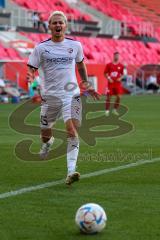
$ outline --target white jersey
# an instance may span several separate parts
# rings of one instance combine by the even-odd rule
[[[75,64],[79,62],[83,61],[84,56],[82,47],[80,42],[70,39],[66,38],[61,42],[54,42],[50,39],[47,40],[37,45],[29,57],[28,65],[33,67],[39,70],[39,75],[42,80],[41,87],[41,93],[45,95],[50,95],[58,97],[62,99],[68,96],[80,95],[80,90],[78,86],[75,70]]]

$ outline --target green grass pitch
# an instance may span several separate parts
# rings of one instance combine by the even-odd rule
[[[86,239],[109,240],[160,240],[160,161],[157,162],[117,171],[101,175],[83,179],[69,188],[62,184],[55,186],[2,199],[0,199],[0,240],[75,240]],[[156,95],[149,95],[147,96],[124,96],[121,102],[129,108],[129,112],[121,118],[133,124],[134,128],[131,132],[120,136],[107,138],[98,138],[95,146],[89,146],[81,139],[78,169],[82,175],[88,173],[104,169],[112,168],[145,159],[149,159],[160,158],[160,96]],[[14,150],[16,144],[23,139],[31,138],[34,142],[31,148],[32,152],[38,152],[40,144],[39,136],[30,135],[19,133],[10,127],[8,121],[10,115],[19,105],[1,104],[0,107],[0,195],[6,192],[40,184],[46,182],[60,180],[66,177],[66,161],[65,156],[45,162],[28,161],[24,161],[16,157]],[[108,218],[107,226],[103,232],[92,236],[88,236],[80,234],[74,222],[75,212],[83,203],[94,202],[100,204],[106,211]],[[27,123],[38,125],[39,117],[39,109],[37,109],[27,117]],[[103,158],[99,159],[95,157],[98,152],[101,152]],[[58,128],[63,128],[63,124],[61,121],[55,126]],[[54,144],[59,144],[57,140]]]

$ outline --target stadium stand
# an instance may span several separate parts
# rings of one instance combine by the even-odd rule
[[[92,37],[92,38],[74,36],[73,38],[77,40],[81,41],[84,47],[84,51],[86,58],[89,63],[103,63],[109,61],[112,57],[112,55],[115,50],[115,49],[120,52],[123,61],[128,63],[128,65],[134,65],[138,66],[140,65],[160,62],[160,53],[159,48],[160,44],[154,43],[148,43],[146,46],[143,42],[137,41],[122,40],[108,39]],[[21,32],[24,36],[29,38],[31,40],[36,44],[50,37],[50,35],[48,34],[43,34],[27,33]]]
[[[156,38],[160,41],[160,27],[156,29],[156,33],[154,34],[156,34]]]
[[[109,0],[100,0],[96,1],[92,0],[83,0],[83,1],[99,11],[103,12],[106,15],[118,20],[128,22],[130,23],[130,27],[133,27],[133,28],[135,32],[138,31],[138,28],[136,28],[135,24],[132,26],[134,22],[135,23],[138,23],[142,21],[141,17],[136,17],[128,10],[122,7],[122,5],[115,3]]]
[[[3,30],[5,25],[9,25],[11,21],[10,18],[11,20],[11,13],[9,12],[4,11],[0,6],[0,31],[2,28]]]
[[[91,15],[85,14],[76,9],[70,7],[67,2],[60,0],[56,1],[58,0],[49,1],[51,0],[28,1],[22,0],[12,0],[16,3],[20,6],[21,6],[34,11],[40,12],[42,13],[41,15],[43,19],[43,20],[47,20],[49,15],[51,11],[56,10],[60,10],[66,13],[67,14],[69,19],[82,20],[87,21],[91,21],[92,19]]]
[[[22,60],[22,57],[20,55],[15,49],[11,48],[8,48],[4,47],[0,42],[0,58],[4,60]]]
[[[158,26],[160,22],[159,15],[160,17],[159,2],[158,0],[149,1],[151,0],[117,0],[112,0],[113,2],[117,2],[122,6],[127,9],[133,14],[138,17],[141,16],[142,19],[148,22],[148,18],[155,26]]]
[[[128,0],[100,0],[96,1],[92,0],[82,0],[86,3],[96,9],[113,18],[123,22],[127,25],[130,30],[132,34],[137,35],[141,34],[153,36],[153,27],[152,22],[156,27],[159,23],[159,15],[154,10],[152,11],[147,4],[151,1],[144,1],[138,0],[140,1]],[[145,2],[146,5],[143,5],[142,2]],[[156,0],[153,1],[156,3]],[[147,20],[150,19],[150,22]]]

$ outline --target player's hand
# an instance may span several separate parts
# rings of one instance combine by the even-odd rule
[[[113,83],[113,79],[112,81],[111,77],[108,77],[108,79],[109,83]]]
[[[109,83],[113,83],[113,80],[111,79],[109,79]]]
[[[117,81],[120,82],[121,80],[121,78],[118,78]]]
[[[28,83],[30,83],[34,81],[34,74],[30,72],[27,72],[27,78],[26,76]]]
[[[82,94],[87,95],[93,96],[92,97],[93,99],[98,100],[100,99],[100,94],[94,90],[94,89],[89,82],[82,82],[80,86]]]
[[[89,95],[91,95],[94,100],[100,100],[100,94],[97,92],[91,87],[87,90],[87,91]]]

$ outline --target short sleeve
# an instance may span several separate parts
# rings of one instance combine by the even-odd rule
[[[77,54],[76,57],[75,61],[76,59],[76,63],[82,62],[84,58],[84,55],[82,46],[80,42],[79,41]]]
[[[107,74],[109,71],[109,64],[107,64],[104,71],[104,74]]]
[[[29,57],[28,64],[27,65],[31,66],[37,69],[40,67],[40,53],[37,47],[36,47],[30,55]]]
[[[124,72],[124,66],[122,64],[121,69],[121,73],[123,76]]]

